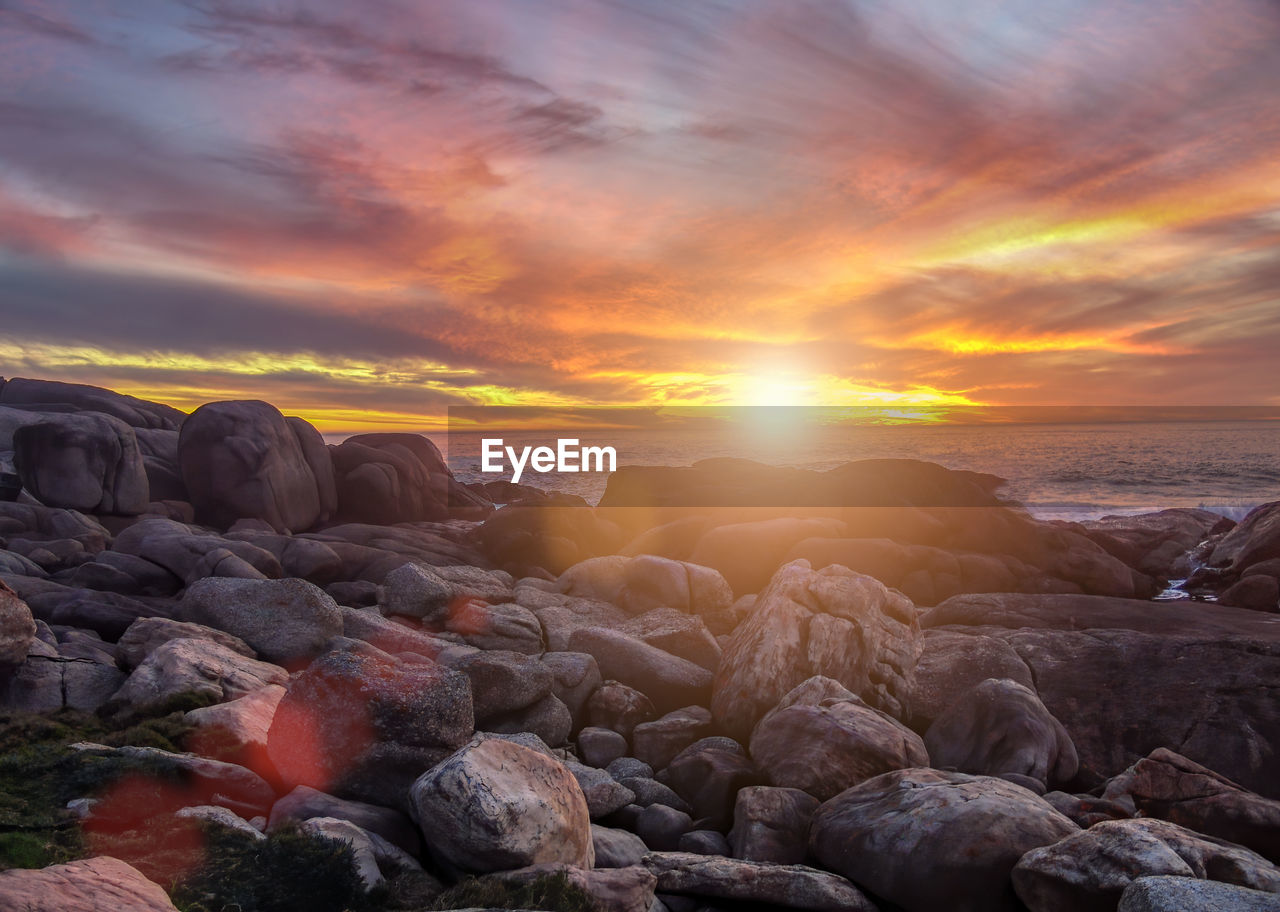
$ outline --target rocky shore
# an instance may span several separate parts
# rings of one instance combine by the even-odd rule
[[[262,402],[212,402],[189,414],[106,390],[40,380],[0,380],[0,868],[0,910],[404,910],[479,907],[645,912],[750,909],[1006,912],[1280,910],[1280,503],[1262,505],[1237,524],[1207,511],[1179,510],[1079,524],[1042,522],[998,498],[999,479],[910,460],[867,460],[818,474],[715,459],[685,468],[623,467],[598,506],[512,484],[462,485],[430,441],[412,434],[367,434],[327,447],[315,428]],[[1206,600],[1152,601],[1174,579]]]

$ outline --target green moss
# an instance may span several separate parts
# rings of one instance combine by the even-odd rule
[[[495,877],[465,879],[440,895],[432,908],[438,910],[477,908],[541,910],[547,912],[599,912],[599,906],[590,894],[573,884],[562,872],[541,877],[521,885],[512,884]]]

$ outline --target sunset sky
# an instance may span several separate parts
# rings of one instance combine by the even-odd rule
[[[0,0],[0,374],[88,382],[190,408],[214,398],[264,398],[329,430],[417,426],[452,404],[1280,404],[1280,6],[1271,0],[1092,2],[522,0],[249,2],[210,0]]]

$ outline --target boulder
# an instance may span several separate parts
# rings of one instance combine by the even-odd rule
[[[187,415],[173,407],[94,386],[57,381],[14,377],[0,384],[0,405],[21,407],[41,405],[50,405],[82,411],[102,413],[120,419],[132,427],[177,430]]]
[[[367,647],[326,653],[293,678],[275,713],[268,736],[268,755],[288,788],[304,785],[348,797],[394,807],[404,807],[408,787],[420,774],[464,744],[475,729],[468,678],[427,660],[402,662]]]
[[[1168,820],[1195,831],[1252,849],[1275,863],[1280,861],[1280,801],[1259,796],[1207,768],[1165,748],[1159,748],[1107,783],[1103,796],[1106,800],[1131,802],[1142,815]]]
[[[893,770],[929,766],[930,757],[920,736],[887,714],[874,709],[850,692],[809,703],[802,685],[791,692],[757,724],[750,738],[750,755],[772,785],[803,790],[824,801],[868,779]]]
[[[1137,877],[1167,875],[1212,879],[1271,892],[1280,892],[1280,870],[1249,850],[1194,833],[1166,821],[1142,818],[1103,822],[1054,844],[1028,851],[1013,869],[1013,884],[1020,899],[1036,912],[1054,912],[1088,908],[1115,908],[1126,887]]]
[[[302,821],[299,828],[302,833],[344,844],[350,849],[352,862],[356,875],[367,890],[373,889],[385,881],[379,868],[372,839],[364,830],[350,821],[333,817],[314,817]]]
[[[550,694],[532,705],[503,715],[490,717],[478,726],[490,732],[506,734],[532,733],[548,745],[559,746],[566,744],[572,729],[572,717],[567,707],[554,696]]]
[[[714,830],[701,829],[688,832],[681,836],[676,851],[709,856],[720,856],[727,857],[731,855],[731,849],[724,835]]]
[[[709,710],[699,706],[690,706],[669,713],[655,720],[636,725],[631,736],[633,755],[657,770],[663,770],[677,754],[709,732],[711,724],[711,716]]]
[[[133,428],[120,419],[100,413],[46,414],[40,421],[18,428],[13,434],[14,460],[25,489],[43,504],[95,513],[134,515],[145,512],[150,499],[146,470]]]
[[[648,850],[642,839],[629,831],[602,826],[592,823],[591,828],[596,868],[621,868],[639,864]]]
[[[588,805],[575,778],[561,763],[545,755],[507,741],[490,739],[473,741],[420,776],[411,786],[410,799],[415,817],[431,850],[456,868],[473,873],[501,871],[543,863],[562,863],[589,869],[595,861]]]
[[[1231,530],[1215,544],[1207,560],[1208,565],[1215,568],[1223,568],[1238,577],[1245,569],[1263,561],[1280,558],[1280,502],[1271,502],[1255,507]]]
[[[346,522],[363,522],[383,525],[445,519],[451,515],[469,519],[482,519],[492,511],[492,504],[481,494],[469,491],[454,478],[439,450],[432,441],[418,434],[403,433],[353,435],[330,450],[336,483],[340,518]]]
[[[618,681],[606,680],[592,695],[587,702],[586,711],[587,720],[591,726],[607,728],[627,738],[631,736],[636,725],[652,719],[656,714],[653,704],[645,694]]]
[[[268,734],[276,709],[287,689],[282,684],[271,684],[231,701],[188,711],[183,720],[195,728],[187,738],[187,746],[196,753],[241,764],[253,769],[270,769],[270,762],[267,755]]]
[[[689,805],[691,812],[701,825],[726,830],[730,827],[736,795],[744,787],[759,784],[762,778],[738,743],[724,737],[708,737],[696,742],[683,750],[673,759],[663,774],[672,789]]]
[[[785,556],[798,542],[815,537],[843,537],[848,531],[845,523],[833,518],[808,518],[779,517],[749,522],[724,524],[711,528],[701,536],[688,558],[692,563],[714,569],[722,575],[733,593],[741,594],[761,592],[784,563]]]
[[[645,868],[637,864],[607,868],[600,866],[590,870],[559,863],[546,863],[487,875],[481,881],[498,881],[512,888],[540,881],[550,877],[563,877],[569,884],[587,894],[599,912],[650,912],[655,902],[654,894],[657,878]]]
[[[590,627],[576,630],[569,639],[569,651],[591,654],[608,677],[635,688],[646,695],[661,713],[692,704],[705,704],[711,692],[712,673],[706,669],[615,630],[599,627]]]
[[[153,652],[163,644],[172,640],[181,639],[210,641],[248,658],[255,659],[257,654],[241,639],[223,631],[199,624],[178,621],[162,617],[144,617],[136,620],[132,623],[118,641],[123,663],[130,668],[138,666]]]
[[[343,635],[342,613],[332,598],[313,584],[297,579],[271,580],[253,580],[212,578],[199,581],[189,586],[180,604],[179,614],[182,619],[216,628],[237,636],[267,660],[284,664],[306,660],[321,653],[332,638]]]
[[[7,682],[0,682],[0,705],[11,711],[50,712],[65,708],[94,713],[116,693],[125,680],[114,659],[101,653],[87,652],[74,643],[62,643],[51,645],[38,638],[31,641],[23,664],[13,671]]]
[[[176,912],[176,908],[161,887],[145,878],[137,869],[115,858],[99,856],[35,870],[15,869],[0,872],[0,908],[11,909],[15,912],[99,912],[106,909],[118,909],[133,912]]]
[[[314,457],[313,441],[309,441],[305,451],[298,432],[273,405],[259,401],[225,401],[205,404],[192,413],[182,425],[178,445],[178,459],[184,483],[200,522],[223,529],[243,518],[262,519],[279,532],[302,531],[327,518],[322,510],[322,491],[327,480],[317,477],[307,455]]]
[[[566,768],[574,775],[586,799],[591,819],[596,820],[607,816],[632,803],[636,797],[634,793],[619,783],[603,770],[570,761],[565,761]]]
[[[841,876],[799,865],[781,865],[677,852],[652,852],[643,859],[643,865],[657,876],[657,888],[660,893],[694,897],[703,900],[724,901],[715,905],[730,903],[753,903],[818,912],[876,912],[877,907],[853,884]]]
[[[162,711],[180,699],[195,697],[220,703],[246,696],[269,685],[285,685],[289,674],[279,666],[252,659],[208,639],[174,639],[161,644],[138,665],[108,703],[108,709],[121,713],[150,713]]]
[[[734,808],[733,825],[728,837],[733,857],[745,860],[782,864],[800,864],[807,858],[810,822],[820,803],[815,797],[798,789],[763,786],[751,786],[741,789],[737,794]]]
[[[700,617],[683,613],[673,608],[660,607],[647,612],[624,623],[618,629],[622,632],[635,637],[652,646],[692,662],[714,672],[721,658],[721,648]]]
[[[471,685],[472,701],[478,728],[485,729],[489,720],[531,707],[552,695],[553,676],[550,670],[536,659],[516,652],[499,651],[487,652],[479,651],[455,657],[442,657],[441,661],[449,667],[466,675]]]
[[[1133,516],[1109,516],[1081,523],[1086,535],[1105,550],[1134,569],[1153,577],[1165,579],[1188,577],[1191,569],[1187,553],[1212,535],[1228,531],[1234,523],[1219,514],[1200,509],[1177,508]]]
[[[1135,879],[1124,891],[1117,908],[1119,912],[1275,912],[1280,909],[1280,899],[1275,894],[1217,882],[1177,876],[1148,876]]]
[[[36,635],[36,627],[30,608],[9,586],[0,581],[0,682],[4,681],[25,661],[29,647]]]
[[[586,723],[586,709],[589,699],[602,684],[603,680],[597,663],[593,657],[585,653],[549,652],[542,655],[541,661],[553,674],[552,692],[570,711],[575,731]]]
[[[275,802],[272,807],[267,826],[269,830],[275,830],[288,823],[318,818],[334,818],[347,821],[381,837],[405,851],[417,855],[421,849],[421,838],[411,820],[402,812],[389,808],[356,801],[345,800],[305,786],[298,786]]]
[[[108,640],[117,641],[138,618],[168,615],[172,610],[172,603],[167,600],[135,598],[114,593],[72,589],[50,583],[41,590],[21,593],[34,617],[49,624],[91,630]],[[11,578],[8,582],[20,591],[20,585]]]
[[[113,543],[113,552],[142,559],[168,572],[188,586],[209,576],[255,579],[278,578],[284,574],[279,561],[271,552],[246,541],[230,539],[173,520],[156,517],[144,519],[121,531]]]
[[[636,832],[652,851],[675,851],[685,835],[692,831],[694,827],[693,818],[687,813],[662,803],[654,803],[643,807],[637,817],[634,828]]]
[[[924,743],[933,766],[972,774],[998,776],[1011,773],[1030,777],[1045,785],[1069,782],[1078,772],[1078,759],[1071,738],[1031,689],[1010,679],[988,679],[962,694],[934,721],[925,734]]]
[[[1218,602],[1223,605],[1273,613],[1280,612],[1280,580],[1270,575],[1251,574],[1245,576],[1222,591],[1218,598]]]
[[[604,769],[614,760],[627,755],[628,747],[627,739],[619,733],[606,728],[586,727],[579,732],[577,738],[577,751],[586,765]]]
[[[716,674],[711,708],[717,724],[732,736],[745,739],[759,719],[791,689],[816,674],[834,678],[873,707],[900,717],[911,690],[911,680],[920,650],[920,635],[914,604],[875,580],[835,565],[814,572],[804,560],[783,566],[757,599],[748,618],[735,630]]]
[[[921,769],[889,772],[843,792],[820,806],[812,819],[809,847],[818,862],[907,912],[928,912],[942,908],[964,912],[1018,909],[1009,874],[1021,857],[1034,848],[1052,844],[1079,831],[1078,827],[1028,790],[999,779]]]
[[[922,631],[922,651],[916,666],[907,719],[912,728],[923,732],[958,696],[986,680],[994,678],[1009,679],[1034,690],[1034,680],[1030,670],[1018,653],[1007,641],[999,637],[957,632],[947,628],[929,628]]]
[[[87,742],[79,742],[70,746],[72,750],[104,757],[115,757],[154,768],[168,769],[182,779],[184,791],[183,806],[207,804],[230,808],[238,813],[264,813],[274,802],[276,794],[270,785],[256,773],[239,765],[186,753],[175,753],[151,747],[128,746],[113,747]],[[104,816],[117,816],[132,820],[147,820],[154,812],[154,807],[139,805],[135,795],[124,789],[105,799],[94,811]],[[102,807],[109,801],[117,806],[110,809]]]
[[[457,606],[456,610],[451,611],[442,629],[456,635],[469,645],[485,650],[505,650],[531,655],[539,655],[544,651],[543,632],[538,618],[530,611],[514,603],[491,605],[469,600]]]

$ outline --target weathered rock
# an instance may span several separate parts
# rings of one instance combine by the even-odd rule
[[[449,667],[466,675],[470,681],[473,705],[478,727],[485,729],[488,721],[538,704],[552,694],[553,678],[551,671],[542,663],[531,657],[519,653],[503,651],[473,653],[456,657],[445,657],[441,660]]]
[[[1033,848],[1052,844],[1079,831],[1078,827],[1031,792],[1003,780],[923,769],[889,772],[843,792],[819,807],[810,826],[810,850],[820,863],[908,912],[924,912],[944,908],[961,912],[1017,909],[1009,874],[1020,858]]]
[[[326,480],[317,478],[295,429],[275,407],[260,401],[226,401],[204,404],[187,418],[180,431],[178,455],[182,478],[200,521],[223,529],[242,518],[263,519],[279,532],[306,530],[323,519],[321,489],[326,487]]]
[[[699,829],[688,832],[681,836],[676,851],[709,856],[719,856],[728,857],[731,853],[731,849],[724,835],[714,830]]]
[[[1280,862],[1280,802],[1251,793],[1225,777],[1170,750],[1160,748],[1136,763],[1123,773],[1109,781],[1103,797],[1108,800],[1130,800],[1143,815],[1162,818],[1196,831],[1252,849],[1273,862]]]
[[[1280,898],[1274,894],[1216,882],[1176,876],[1150,876],[1137,878],[1125,889],[1117,908],[1119,912],[1277,912],[1280,908]]]
[[[999,776],[1010,773],[1027,776],[1043,784],[1068,782],[1077,774],[1078,760],[1074,746],[1066,730],[1048,711],[1035,693],[1025,686],[1009,679],[988,679],[958,697],[934,722],[925,734],[924,743],[933,766],[972,774]]]
[[[379,869],[372,841],[362,829],[350,821],[331,817],[314,817],[301,822],[299,828],[302,832],[322,839],[326,839],[345,844],[350,848],[355,873],[366,889],[371,889],[383,883],[384,879]]]
[[[280,684],[272,684],[231,701],[188,711],[183,720],[196,728],[188,737],[187,746],[193,751],[202,755],[238,763],[255,770],[270,769],[270,762],[267,753],[268,734],[275,711],[287,689]]]
[[[645,854],[649,851],[641,838],[628,831],[599,825],[592,823],[591,828],[596,868],[622,868],[640,863]]]
[[[657,770],[663,770],[677,754],[709,732],[711,725],[711,713],[702,706],[689,706],[670,712],[655,720],[636,725],[631,736],[633,755]]]
[[[361,640],[388,654],[410,653],[433,659],[439,659],[456,648],[456,644],[425,632],[409,623],[386,618],[373,609],[355,609],[339,604],[343,622],[343,635],[349,638]]]
[[[615,630],[594,627],[576,630],[569,639],[569,650],[591,654],[611,678],[633,687],[647,696],[658,711],[664,712],[692,704],[705,704],[711,692],[712,673],[706,669]]]
[[[623,867],[585,869],[562,864],[538,864],[523,868],[488,875],[481,880],[497,880],[514,887],[550,877],[562,876],[571,885],[588,894],[600,912],[651,912],[655,898],[654,894],[657,877],[639,864]]]
[[[343,575],[344,567],[343,561],[334,549],[324,542],[313,539],[258,530],[243,530],[238,528],[248,521],[243,520],[236,523],[224,536],[224,540],[245,542],[272,554],[282,567],[282,576],[301,578],[320,586],[327,586]]]
[[[721,658],[721,648],[700,617],[684,613],[674,608],[659,607],[633,618],[620,626],[619,630],[657,648],[692,662],[714,673]]]
[[[543,628],[547,651],[564,652],[570,651],[569,643],[574,633],[579,629],[595,627],[607,627],[616,629],[626,622],[628,615],[620,608],[607,602],[542,591],[521,585],[515,594],[519,604],[534,612]]]
[[[1028,851],[1013,869],[1013,884],[1020,899],[1036,912],[1116,907],[1125,888],[1137,877],[1160,875],[1191,876],[1280,893],[1280,871],[1252,851],[1207,837],[1202,837],[1167,821],[1141,818],[1103,822],[1054,844]]]
[[[465,518],[480,519],[492,511],[492,504],[482,496],[469,491],[454,479],[436,445],[422,435],[406,433],[357,434],[330,450],[335,473],[340,515],[345,522],[363,522],[387,525],[398,523],[443,519],[452,514]]]
[[[536,616],[530,611],[514,603],[491,605],[469,600],[450,612],[442,628],[458,636],[468,644],[484,650],[506,650],[531,655],[540,655],[544,650],[542,627]]]
[[[741,789],[736,796],[732,829],[728,835],[733,857],[745,860],[784,864],[800,864],[807,858],[810,823],[820,801],[807,793],[797,789],[762,786],[752,786]]]
[[[176,430],[186,417],[184,413],[170,406],[119,393],[108,389],[87,385],[48,380],[14,377],[0,385],[0,405],[25,406],[46,404],[111,415],[136,428],[154,428]]]
[[[756,725],[750,740],[750,755],[772,785],[802,789],[823,801],[865,780],[892,770],[928,766],[930,757],[920,736],[887,714],[873,709],[851,692],[823,697],[812,691],[813,685],[806,681],[788,694]],[[820,679],[830,685],[836,683],[830,679]]]
[[[310,658],[322,652],[329,640],[343,633],[343,615],[331,597],[312,584],[300,579],[266,580],[218,579],[203,579],[188,587],[180,605],[180,618],[224,630],[242,639],[265,660],[285,664]]]
[[[30,608],[9,586],[0,581],[0,682],[6,680],[26,659],[28,648],[35,638],[36,628]]]
[[[29,643],[27,658],[0,687],[0,704],[10,711],[49,712],[68,707],[84,712],[95,712],[116,693],[125,680],[125,675],[111,658],[104,656],[95,657],[86,655],[73,644],[59,644],[52,646],[38,638]]]
[[[798,865],[778,865],[749,861],[682,853],[653,852],[645,857],[643,864],[658,877],[658,892],[733,902],[756,903],[820,912],[876,912],[876,906],[856,887],[842,876]]]
[[[875,708],[901,716],[911,689],[911,679],[920,649],[919,628],[912,603],[873,579],[835,565],[816,572],[801,560],[782,567],[754,604],[751,615],[734,632],[715,678],[712,711],[718,725],[732,736],[746,739],[757,721],[791,689],[816,674],[834,678]]]
[[[1079,826],[1086,829],[1105,820],[1127,819],[1136,815],[1131,802],[1109,800],[1086,794],[1070,794],[1059,791],[1049,791],[1042,796],[1044,800]]]
[[[7,581],[22,595],[35,618],[50,624],[91,630],[108,640],[117,641],[138,617],[165,616],[172,610],[172,603],[158,599],[147,600],[120,595],[116,593],[71,589],[45,581],[34,581],[42,584],[41,591],[25,592],[15,579],[11,578]]]
[[[267,835],[240,816],[229,809],[212,805],[197,805],[180,808],[174,816],[180,819],[198,820],[240,833],[255,841],[263,841]]]
[[[506,741],[491,739],[472,742],[419,777],[411,789],[411,805],[430,849],[458,868],[478,874],[549,862],[559,862],[585,868],[593,866],[594,854],[588,807],[576,780],[562,764],[537,752]]]
[[[14,869],[0,872],[0,907],[18,912],[98,912],[109,909],[127,910],[131,912],[176,912],[176,908],[161,887],[145,878],[137,869],[115,858],[100,856],[34,870]]]
[[[1223,605],[1274,613],[1280,611],[1280,581],[1270,575],[1252,574],[1245,576],[1224,590],[1218,597],[1218,602]]]
[[[1034,690],[1034,681],[1027,665],[1009,643],[998,637],[956,632],[950,629],[923,629],[921,656],[916,665],[912,691],[909,702],[909,725],[922,733],[961,694],[984,681],[993,678],[1011,679]]]
[[[550,652],[542,654],[541,661],[553,674],[552,692],[569,709],[573,722],[573,730],[579,730],[586,722],[586,709],[588,701],[603,682],[598,664],[593,657],[584,653],[558,652]]]
[[[134,515],[144,512],[150,499],[145,467],[133,429],[122,420],[100,413],[45,414],[40,421],[18,428],[13,434],[14,460],[25,489],[45,505],[99,513]]]
[[[255,659],[257,654],[243,640],[226,632],[199,624],[178,621],[162,617],[143,617],[134,621],[118,641],[122,662],[129,668],[137,667],[153,652],[163,644],[172,640],[185,639],[207,640],[248,658]]]
[[[465,743],[475,728],[469,684],[465,676],[425,660],[404,663],[374,650],[347,650],[327,653],[293,678],[273,717],[268,739],[269,756],[287,786],[307,785],[320,790],[389,806],[405,807],[407,788],[419,775]]]
[[[741,788],[761,783],[761,777],[739,744],[725,737],[709,737],[696,742],[683,750],[673,759],[663,774],[667,783],[689,806],[694,817],[704,825],[727,831],[731,823],[735,798]]]
[[[676,851],[683,836],[692,830],[694,826],[692,817],[686,812],[661,803],[654,803],[643,807],[636,820],[635,831],[652,851]]]
[[[167,571],[187,585],[211,576],[251,579],[278,578],[284,574],[275,554],[246,541],[230,539],[172,520],[157,517],[144,519],[121,531],[113,543],[113,551],[145,560]]]
[[[218,643],[207,639],[173,639],[160,645],[133,671],[108,704],[109,708],[121,713],[147,713],[161,710],[183,697],[205,698],[217,702],[238,699],[270,685],[283,685],[288,682],[288,673],[278,666],[249,658]]]
[[[649,765],[633,757],[621,757],[610,762],[606,767],[606,771],[618,781],[628,778],[644,778],[649,779],[653,777],[655,772]]]
[[[274,830],[288,823],[322,817],[346,820],[365,830],[378,835],[410,854],[417,854],[421,848],[421,838],[411,820],[402,812],[389,808],[356,801],[345,800],[305,786],[298,786],[275,802],[271,809],[268,825],[268,830]]]
[[[491,732],[507,734],[524,733],[536,734],[547,745],[560,746],[567,743],[572,727],[572,718],[567,707],[553,695],[549,694],[533,705],[504,714],[487,718],[478,726]]]
[[[586,727],[579,732],[577,738],[577,751],[586,765],[604,769],[614,760],[627,755],[628,748],[627,739],[617,732],[604,728]]]
[[[603,770],[570,761],[564,765],[574,775],[586,799],[591,819],[596,820],[607,816],[633,802],[636,796],[632,791],[619,783]]]
[[[590,725],[610,729],[629,739],[636,725],[654,718],[656,714],[653,704],[645,694],[618,681],[606,680],[589,698],[586,709],[587,719]]]

